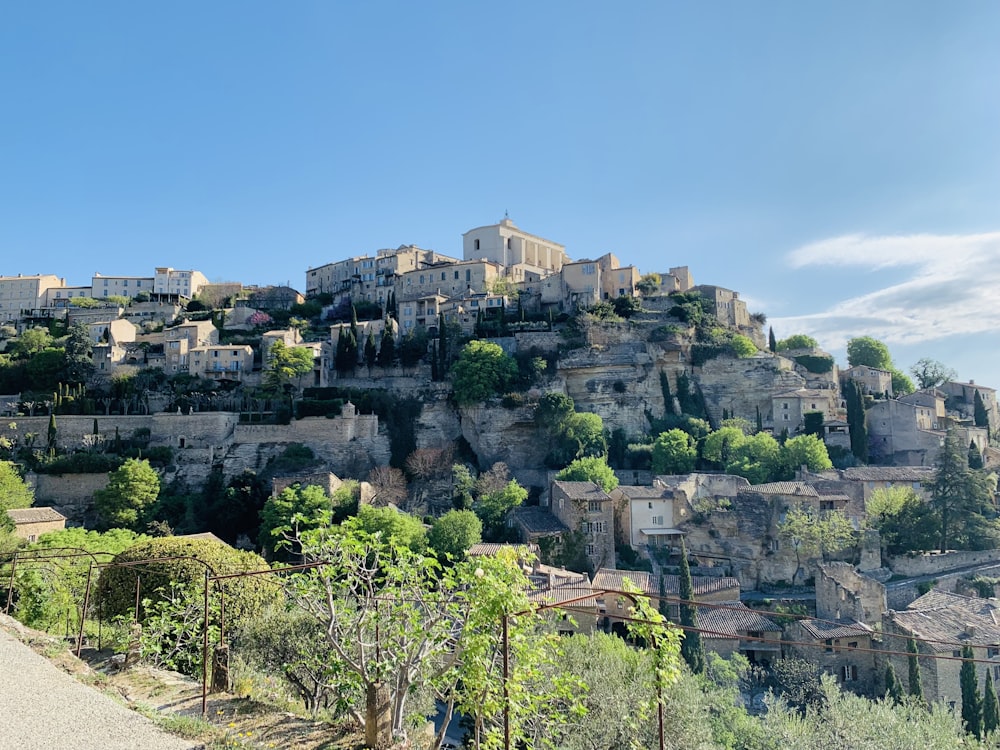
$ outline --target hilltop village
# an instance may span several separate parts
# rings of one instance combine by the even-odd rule
[[[696,282],[687,265],[641,272],[612,254],[572,261],[563,245],[523,231],[506,218],[463,233],[461,258],[406,245],[307,268],[301,289],[210,282],[200,271],[157,267],[147,278],[98,273],[79,287],[53,275],[0,276],[0,450],[23,468],[36,500],[32,507],[8,511],[19,535],[30,541],[63,525],[103,528],[111,524],[96,500],[127,456],[150,462],[161,482],[158,503],[139,531],[213,533],[235,546],[273,554],[259,516],[265,503],[293,487],[320,486],[329,497],[348,485],[361,505],[399,508],[430,525],[453,508],[480,510],[484,534],[467,553],[489,555],[508,543],[535,552],[536,594],[557,601],[596,592],[574,627],[613,629],[623,605],[599,594],[628,578],[648,594],[679,595],[682,542],[707,650],[765,665],[783,656],[801,656],[860,694],[881,695],[889,662],[906,685],[907,661],[896,635],[930,655],[973,645],[980,673],[1000,678],[1000,603],[991,597],[1000,559],[994,500],[1000,418],[994,387],[966,381],[931,362],[913,383],[895,368],[882,343],[859,336],[842,365],[806,335],[769,330],[765,314],[748,310],[738,291]],[[957,451],[965,468],[991,480],[980,506],[944,503],[934,482]],[[257,505],[237,521],[224,521],[206,509],[211,488],[250,486],[251,479],[267,485]],[[959,700],[959,663],[928,658],[924,666],[923,695],[930,700]]]

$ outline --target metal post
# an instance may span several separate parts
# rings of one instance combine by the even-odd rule
[[[78,638],[76,651],[76,655],[79,659],[81,653],[84,628],[86,617],[90,599],[91,584],[93,568],[94,563],[92,561],[88,570],[85,592],[85,596],[81,613]]]
[[[137,572],[135,595],[134,622],[138,623],[139,621],[140,591],[141,575]]]
[[[511,750],[510,712],[509,699],[509,640],[508,617],[504,612],[502,622],[503,680],[503,713],[504,735],[504,750]]]
[[[4,615],[9,615],[12,599],[16,566],[19,552],[15,551],[12,558],[11,565],[11,573],[9,582],[7,599],[4,611]]]
[[[203,640],[202,708],[202,719],[207,715],[207,694],[208,672],[208,626],[209,592],[209,571],[206,569],[204,583]]]

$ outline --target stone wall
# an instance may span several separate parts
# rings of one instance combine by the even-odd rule
[[[906,555],[889,558],[888,565],[896,574],[906,576],[936,575],[964,567],[994,562],[1000,562],[1000,549],[976,551],[951,551],[944,553],[926,553],[912,556]]]
[[[528,352],[533,348],[549,353],[556,353],[565,340],[561,334],[557,332],[523,332],[514,334],[518,352]]]
[[[874,579],[860,573],[851,564],[840,562],[820,564],[816,577],[816,613],[818,618],[838,620],[842,618],[854,619],[874,627],[879,623],[887,607],[887,594],[885,586]]]
[[[51,505],[59,509],[71,524],[79,524],[93,517],[93,496],[95,491],[106,488],[108,481],[108,473],[97,473],[95,474],[72,474],[62,475],[40,474],[30,475],[29,480],[34,486],[36,498],[39,504]]]
[[[755,423],[758,407],[764,424],[772,424],[772,394],[804,387],[805,381],[795,370],[792,362],[782,357],[762,353],[750,358],[742,359],[727,356],[712,358],[694,372],[705,400],[706,408],[713,424],[720,424],[723,408],[729,413]]]

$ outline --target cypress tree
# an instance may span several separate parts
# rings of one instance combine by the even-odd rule
[[[369,369],[375,365],[377,360],[377,346],[376,344],[373,330],[369,329],[365,345],[364,352],[365,361]]]
[[[887,665],[885,677],[886,688],[885,697],[893,701],[894,704],[901,704],[903,695],[902,687],[896,675],[892,662],[890,660]]]
[[[666,372],[661,371],[659,376],[661,391],[664,402],[664,415],[672,415],[674,412],[673,398],[671,392],[669,380]]]
[[[50,411],[50,417],[47,432],[47,446],[50,451],[54,450],[56,446],[57,432],[56,420],[54,411]]]
[[[445,379],[447,374],[449,361],[448,340],[444,314],[439,312],[438,325],[438,375],[441,380]]]
[[[860,386],[856,381],[852,380],[847,384],[845,396],[851,448],[852,452],[859,461],[866,463],[868,459],[868,440],[863,397]]]
[[[769,340],[768,342],[769,350],[773,353],[777,351],[777,344],[774,332],[773,331],[773,327],[769,327]]]
[[[759,433],[763,431],[763,426],[762,417],[759,405],[756,408],[756,432]]]
[[[974,421],[976,426],[990,429],[988,414],[985,404],[979,391],[977,389],[974,394]]]
[[[917,656],[918,652],[917,645],[915,639],[911,637],[907,642],[908,662],[908,670],[909,694],[919,700],[923,699],[919,664]]]
[[[1000,703],[997,696],[991,674],[989,669],[987,669],[982,706],[983,724],[982,728],[985,736],[994,733],[1000,726]]]
[[[983,715],[983,708],[979,691],[973,652],[971,646],[964,645],[961,652],[963,661],[960,673],[960,684],[962,700],[962,718],[967,732],[973,735],[978,739],[982,738]]]
[[[392,330],[391,322],[387,319],[387,323],[383,332],[377,359],[380,366],[384,367],[388,367],[393,364],[395,357],[395,342]]]
[[[968,452],[968,464],[970,469],[983,469],[983,464],[982,456],[979,451],[979,450],[974,441],[970,441]]]
[[[680,623],[684,630],[681,651],[683,657],[694,674],[699,674],[705,670],[705,657],[704,648],[700,634],[696,629],[698,625],[697,618],[697,608],[694,603],[694,593],[686,547],[682,539],[680,570],[679,578],[680,614]]]

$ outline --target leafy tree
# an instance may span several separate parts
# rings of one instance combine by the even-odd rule
[[[735,426],[724,426],[706,436],[702,445],[702,458],[720,467],[725,466],[729,460],[733,450],[744,443],[747,437],[743,429]]]
[[[475,486],[475,478],[469,468],[469,467],[463,464],[455,464],[451,467],[452,477],[452,501],[453,505],[456,509],[463,510],[471,509],[473,502],[473,490]]]
[[[427,545],[427,536],[426,531],[420,519],[391,507],[376,508],[370,505],[364,505],[360,507],[356,518],[352,520],[352,528],[372,536],[379,535],[384,540],[407,547],[416,553],[423,553]]]
[[[514,508],[521,505],[528,498],[528,491],[512,478],[503,488],[481,494],[474,503],[472,509],[481,520],[483,524],[485,538],[494,540],[504,537],[504,524],[508,513]]]
[[[128,459],[120,468],[110,473],[108,485],[94,494],[94,505],[106,528],[123,528],[135,531],[143,529],[160,490],[160,477],[150,465],[148,460]]]
[[[653,445],[652,454],[652,469],[655,474],[683,474],[691,472],[694,468],[697,457],[697,451],[694,439],[688,433],[678,429],[672,429],[659,435]]]
[[[802,559],[814,557],[819,554],[838,551],[847,548],[855,542],[856,534],[852,525],[840,511],[829,511],[822,515],[816,513],[813,509],[806,506],[794,506],[788,509],[784,519],[778,525],[779,538],[794,549],[797,565],[796,578],[803,572]]]
[[[749,337],[739,334],[735,334],[730,339],[728,345],[734,355],[738,358],[748,358],[754,356],[758,351],[757,347]]]
[[[886,690],[883,696],[897,705],[901,703],[903,698],[902,687],[897,677],[891,659],[887,663],[885,678]]]
[[[953,369],[948,367],[939,361],[929,358],[921,358],[910,368],[910,372],[916,381],[917,387],[921,389],[934,388],[942,384],[957,379],[957,372]]]
[[[261,512],[260,537],[259,542],[261,547],[275,555],[280,559],[289,559],[289,540],[298,536],[306,530],[317,528],[326,524],[333,509],[332,499],[319,486],[294,484],[267,500]]]
[[[788,439],[779,449],[779,463],[781,467],[782,478],[791,479],[800,466],[806,466],[810,472],[817,472],[833,468],[824,442],[815,435],[807,434]]]
[[[852,454],[860,461],[864,463],[868,462],[868,440],[864,402],[860,384],[852,379],[845,386],[845,397],[851,449]]]
[[[988,736],[994,734],[1000,725],[1000,705],[994,685],[990,669],[986,669],[986,673],[983,697],[982,702],[982,715],[983,717],[982,728],[984,736]]]
[[[299,380],[305,375],[313,371],[313,352],[305,347],[288,347],[280,340],[273,343],[268,354],[268,368],[264,378],[264,386],[270,390],[279,392],[287,385]]]
[[[795,334],[785,339],[781,340],[777,342],[777,352],[799,349],[812,349],[820,347],[815,338],[802,334]]]
[[[892,387],[893,393],[897,396],[905,395],[914,392],[915,388],[913,383],[908,376],[897,368],[890,368],[892,379]]]
[[[893,370],[892,360],[887,345],[871,337],[865,336],[850,339],[847,344],[847,354],[849,366],[865,366],[885,370]]]
[[[206,482],[206,487],[200,499],[203,507],[201,528],[207,529],[232,545],[243,535],[255,541],[259,536],[261,512],[269,497],[270,489],[265,481],[257,474],[249,469],[240,474],[232,477],[226,486],[219,482],[215,487],[216,491],[209,493],[211,482]]]
[[[483,525],[479,518],[473,511],[455,509],[448,512],[436,520],[427,535],[428,544],[439,556],[446,557],[454,561],[461,561],[470,547],[480,542],[482,538]]]
[[[517,377],[517,364],[498,344],[480,340],[473,340],[463,348],[452,369],[453,385],[456,401],[462,405],[478,403],[506,391]]]
[[[907,642],[907,649],[909,694],[919,701],[923,701],[922,687],[920,669],[918,658],[919,653],[915,639],[911,637]]]
[[[653,272],[642,275],[636,286],[638,291],[645,296],[650,296],[654,294],[659,290],[661,282],[661,276],[657,273]]]
[[[11,354],[20,359],[28,359],[51,347],[53,343],[53,339],[48,329],[41,327],[37,327],[24,330],[10,346]]]
[[[975,736],[977,740],[982,738],[983,711],[982,700],[979,692],[973,651],[970,645],[964,645],[961,650],[962,662],[960,673],[960,685],[962,701],[961,715],[967,732]]]
[[[0,461],[0,518],[6,510],[30,507],[34,502],[34,494],[32,489],[22,478],[16,465],[8,461]]]
[[[681,601],[679,608],[680,621],[683,631],[683,639],[681,643],[681,654],[693,673],[700,674],[705,670],[705,654],[701,636],[698,630],[697,607],[694,603],[694,593],[686,546],[682,539],[679,579],[679,594]]]
[[[774,437],[764,432],[759,432],[732,448],[729,460],[724,467],[726,472],[747,478],[753,485],[770,481],[778,472],[780,447]]]
[[[575,459],[556,475],[556,479],[562,481],[587,481],[598,485],[606,492],[610,492],[618,486],[619,480],[605,458],[592,456]]]
[[[803,432],[808,435],[813,435],[822,440],[824,433],[824,413],[821,411],[809,411],[804,414]]]

